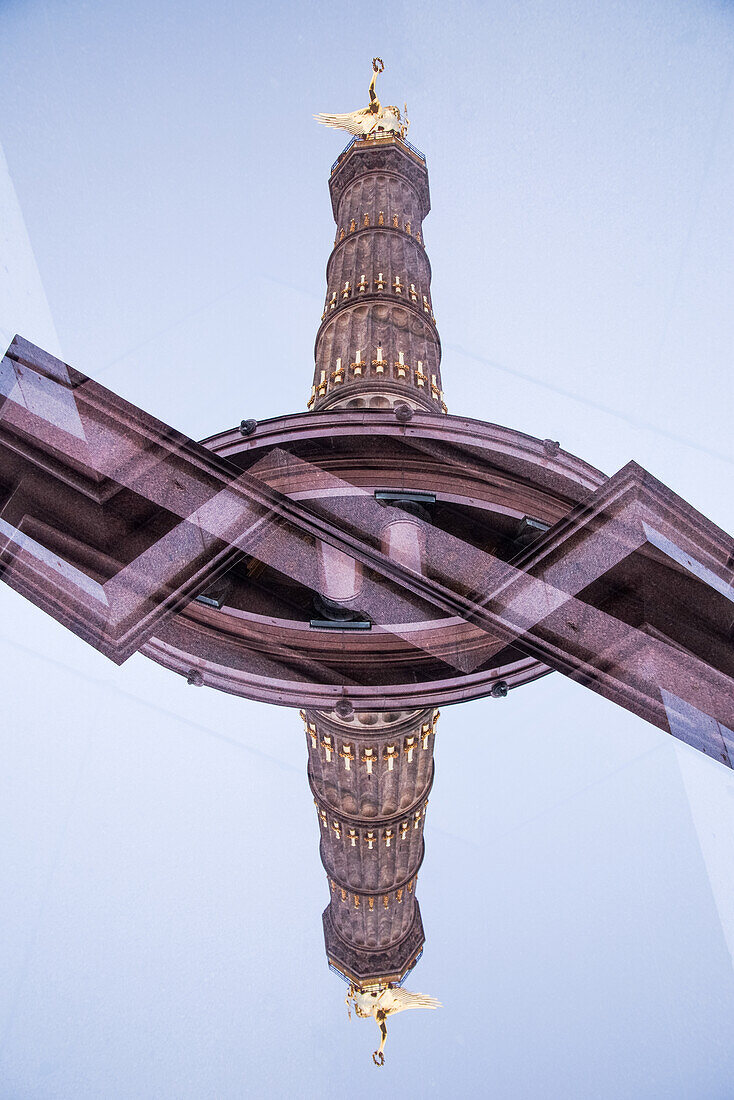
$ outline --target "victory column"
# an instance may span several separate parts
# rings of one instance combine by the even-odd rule
[[[423,828],[433,773],[433,744],[438,716],[437,709],[358,712],[348,705],[330,712],[302,711],[307,735],[309,777],[321,828],[320,856],[328,876],[332,900],[322,916],[329,964],[349,982],[348,1006],[353,1003],[357,1016],[375,1016],[382,1038],[372,1060],[383,1065],[387,1016],[405,1009],[441,1007],[435,998],[405,990],[398,985],[415,965],[425,939],[415,888],[424,853]],[[409,123],[396,106],[382,107],[375,89],[376,77],[385,67],[376,57],[369,89],[370,105],[353,113],[315,115],[318,121],[356,136],[331,170],[330,189],[338,235],[327,268],[327,299],[316,341],[314,382],[308,406],[312,409],[394,408],[405,417],[416,408],[440,414],[443,408],[440,384],[440,344],[430,301],[430,268],[423,244],[422,222],[429,210],[428,177],[423,158],[405,141]],[[350,628],[359,610],[361,571],[353,558],[327,548],[318,603],[326,626]],[[384,551],[420,571],[420,531],[410,515],[429,516],[409,492],[392,498],[405,514],[381,532]]]

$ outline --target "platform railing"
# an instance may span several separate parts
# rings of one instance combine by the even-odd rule
[[[331,167],[331,174],[332,174],[355,143],[359,141],[367,143],[378,143],[383,140],[389,139],[399,143],[406,147],[410,152],[425,164],[426,160],[425,155],[420,150],[405,139],[391,132],[377,135],[371,138],[356,136],[352,138]]]

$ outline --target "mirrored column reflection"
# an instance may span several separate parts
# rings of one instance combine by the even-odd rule
[[[346,713],[302,711],[308,751],[308,775],[320,827],[320,857],[328,878],[330,900],[322,916],[328,964],[348,983],[358,1015],[370,1014],[371,1002],[384,1001],[391,988],[402,983],[421,955],[425,938],[417,896],[418,873],[425,853],[424,825],[434,774],[433,745],[440,712],[432,709],[355,713],[348,704],[340,708]]]

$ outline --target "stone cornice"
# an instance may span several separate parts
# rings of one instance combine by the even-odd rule
[[[348,398],[366,395],[371,396],[377,393],[383,396],[388,394],[408,400],[419,406],[420,410],[431,415],[444,415],[440,406],[440,399],[434,399],[424,394],[407,380],[385,379],[374,376],[375,385],[373,389],[368,383],[373,379],[371,375],[356,382],[342,383],[330,389],[324,397],[316,399],[313,412],[335,412],[335,404],[340,412],[342,408],[336,404]]]
[[[431,724],[435,708],[416,708],[409,712],[407,717],[393,723],[371,726],[352,724],[347,725],[341,721],[334,721],[329,714],[322,711],[313,710],[307,711],[307,717],[314,719],[318,729],[323,728],[344,740],[354,739],[369,743],[393,740],[397,737],[405,736],[419,730],[425,722]]]
[[[328,905],[322,916],[328,959],[334,967],[357,983],[380,980],[400,980],[413,966],[425,940],[419,905],[415,898],[413,922],[403,937],[387,948],[350,944],[340,936],[333,923]]]
[[[334,218],[338,220],[338,204],[347,186],[360,175],[372,172],[382,172],[393,173],[406,180],[413,188],[418,198],[421,209],[421,221],[425,218],[430,210],[430,198],[427,169],[396,139],[394,142],[371,145],[366,142],[356,142],[348,151],[333,172],[329,182]]]

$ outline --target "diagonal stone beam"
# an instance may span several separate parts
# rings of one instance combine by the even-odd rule
[[[170,516],[170,527],[134,552],[99,554],[87,573],[31,533],[32,522],[46,519],[27,511],[14,515],[25,485],[22,479],[2,509],[4,579],[115,660],[124,660],[240,553],[252,554],[309,587],[316,576],[316,545],[324,542],[363,564],[371,575],[364,599],[373,619],[399,634],[400,624],[427,621],[433,609],[483,630],[491,641],[483,656],[512,644],[666,729],[670,728],[664,698],[676,697],[725,728],[734,726],[731,678],[696,655],[615,618],[578,597],[579,591],[624,559],[650,544],[705,584],[726,596],[726,580],[671,540],[632,473],[623,471],[601,491],[602,507],[591,507],[584,539],[581,524],[553,558],[554,529],[544,539],[550,552],[517,565],[505,562],[425,523],[425,560],[419,572],[380,551],[379,534],[396,512],[308,463],[309,478],[324,493],[307,505],[288,496],[289,481],[303,477],[303,461],[278,450],[244,472],[17,337],[0,370],[0,441],[10,461],[36,477],[34,491],[45,495],[43,509],[55,511],[48,484],[73,491],[75,502],[91,502],[93,520],[112,529],[126,507],[144,501],[154,522]],[[425,630],[418,644],[465,672],[472,667],[472,655],[435,645]],[[75,531],[76,517],[67,510],[60,518],[67,531]],[[718,742],[710,753],[731,764]],[[142,534],[132,530],[133,546]]]

